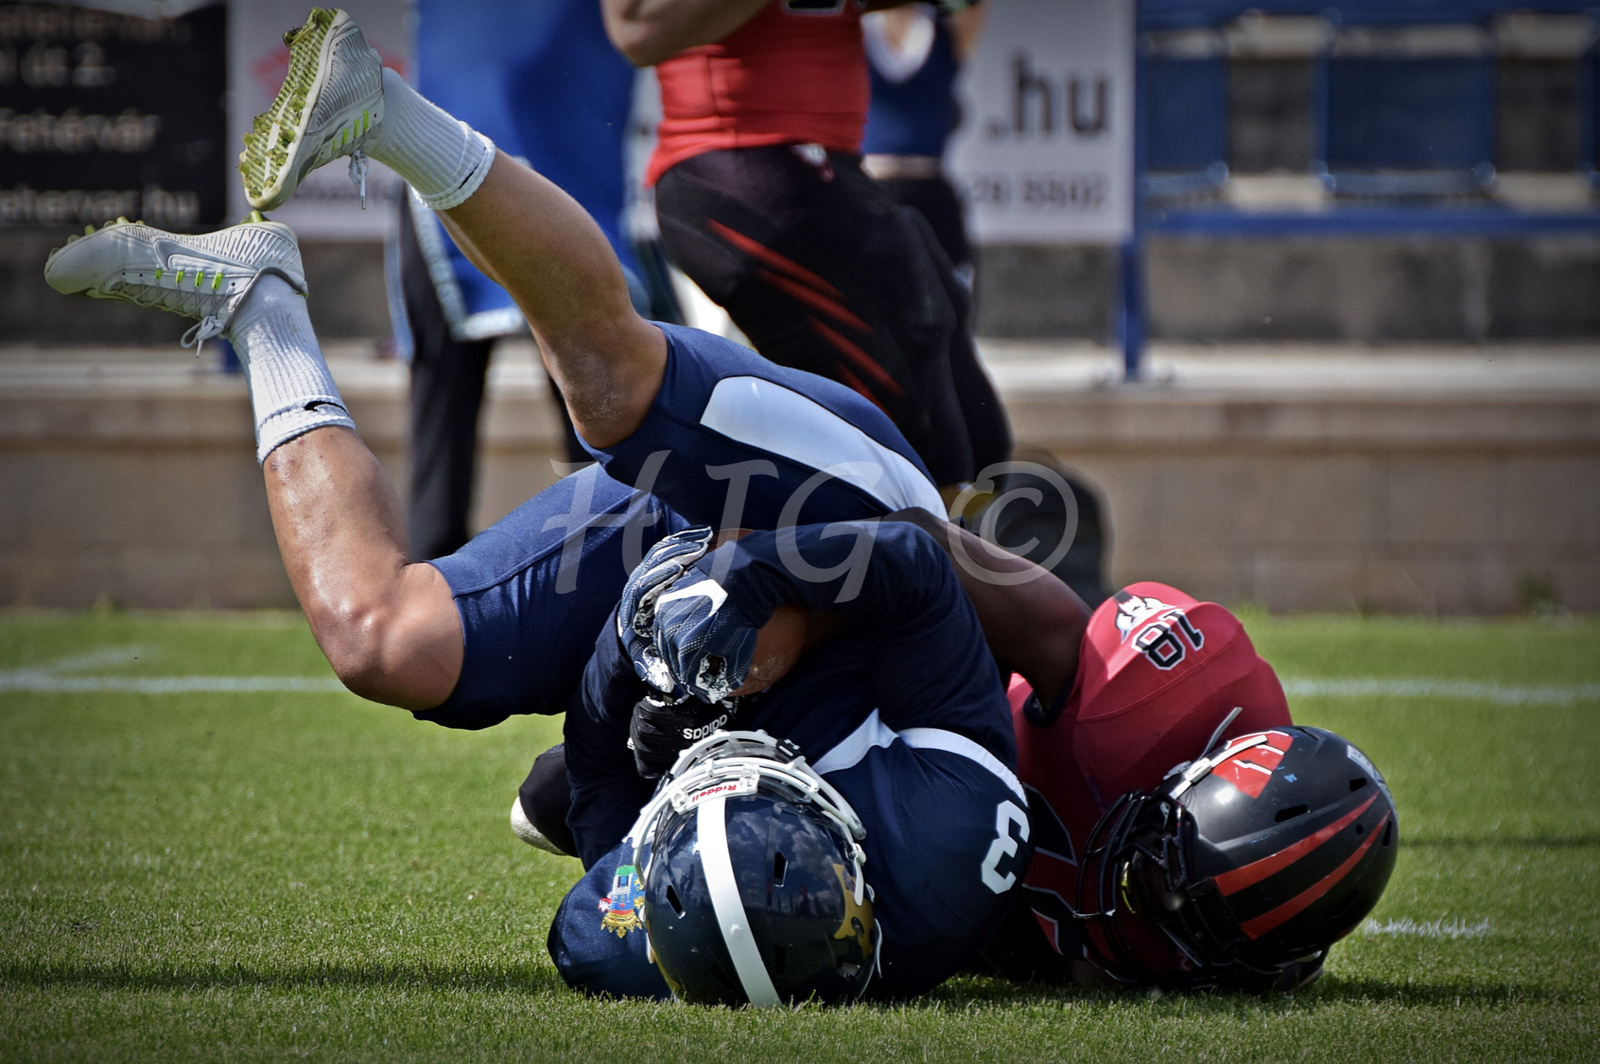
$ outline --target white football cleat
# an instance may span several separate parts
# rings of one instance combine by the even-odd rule
[[[282,277],[302,296],[308,290],[295,234],[286,224],[264,220],[257,212],[248,221],[204,236],[175,234],[121,218],[96,231],[93,227],[50,254],[45,267],[45,279],[57,292],[124,301],[200,320],[183,338],[184,347],[223,334],[234,312],[260,275],[271,273]]]
[[[364,207],[367,160],[362,148],[371,130],[383,119],[384,103],[381,57],[344,10],[313,8],[304,25],[283,35],[291,53],[286,78],[270,108],[255,118],[238,163],[249,203],[258,210],[270,210],[287,201],[307,174],[340,156],[351,156],[351,177],[360,183]]]
[[[520,797],[514,798],[510,813],[510,821],[512,829],[519,839],[538,849],[559,856],[567,856],[561,849],[539,831],[528,818],[522,808]]]

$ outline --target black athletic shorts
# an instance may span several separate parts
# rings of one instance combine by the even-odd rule
[[[814,146],[788,145],[707,152],[675,165],[660,178],[655,195],[664,248],[675,263],[727,312],[759,351],[772,361],[838,380],[871,399],[894,420],[940,485],[970,481],[978,469],[1009,456],[1011,441],[1005,415],[973,352],[968,322],[968,296],[924,217],[895,203],[861,170],[859,156],[822,150]]]

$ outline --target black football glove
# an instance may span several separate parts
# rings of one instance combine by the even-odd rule
[[[717,730],[728,728],[739,711],[737,698],[711,705],[690,696],[677,700],[653,691],[635,704],[631,717],[629,746],[632,750],[639,775],[646,779],[658,779],[669,769],[683,750]]]

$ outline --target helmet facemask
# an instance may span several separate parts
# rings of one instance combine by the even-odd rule
[[[1171,976],[1218,961],[1215,951],[1217,935],[1209,933],[1209,921],[1193,919],[1187,911],[1204,888],[1191,883],[1189,874],[1194,824],[1180,804],[1142,791],[1123,795],[1098,821],[1090,835],[1081,873],[1076,907],[1078,918],[1088,922],[1086,939],[1098,964],[1119,981],[1135,983]],[[1189,930],[1192,921],[1208,933],[1197,940]]]

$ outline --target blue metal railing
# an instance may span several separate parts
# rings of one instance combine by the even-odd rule
[[[1329,4],[1324,0],[1137,0],[1141,43],[1171,31],[1218,29],[1251,12],[1271,16],[1313,16],[1330,26],[1329,43],[1309,57],[1314,64],[1311,169],[1335,199],[1318,210],[1238,209],[1204,193],[1222,188],[1228,179],[1227,59],[1160,55],[1142,44],[1135,93],[1135,170],[1138,188],[1133,239],[1121,249],[1121,305],[1118,312],[1126,378],[1139,379],[1146,330],[1142,243],[1149,231],[1249,238],[1288,235],[1374,235],[1506,236],[1600,232],[1600,210],[1539,211],[1519,209],[1484,198],[1495,176],[1497,59],[1486,28],[1502,14],[1589,15],[1600,38],[1600,4],[1595,0],[1367,0]],[[1600,189],[1600,44],[1592,39],[1580,62],[1580,169]],[[1472,25],[1482,34],[1483,48],[1420,56],[1382,49],[1382,32],[1452,25]],[[1339,49],[1338,33],[1357,29],[1379,32],[1380,48]]]

